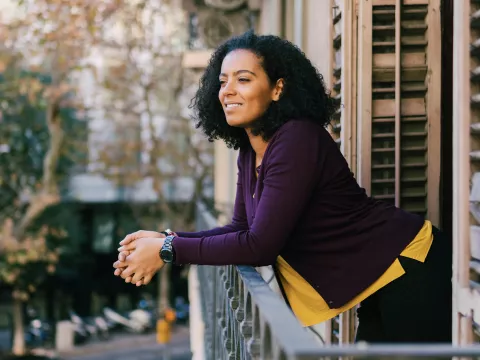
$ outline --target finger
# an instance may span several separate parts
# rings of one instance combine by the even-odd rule
[[[128,257],[128,254],[129,256],[131,252],[130,252],[124,251],[126,252],[120,252],[118,255],[118,260],[121,262],[125,262],[127,257]]]
[[[132,277],[130,276],[125,279],[125,283],[130,283],[132,279]]]
[[[113,263],[113,267],[119,269],[123,270],[125,268],[129,265],[128,264],[124,262],[117,261]]]
[[[117,269],[114,271],[114,275],[116,276],[118,276],[122,273],[122,269]]]
[[[146,275],[143,279],[143,284],[145,285],[149,284],[152,279],[153,275]]]
[[[131,233],[131,234],[126,235],[124,239],[120,241],[119,245],[126,245],[130,243],[131,241],[135,240],[135,233]]]
[[[123,245],[117,249],[120,252],[126,252],[126,251],[130,252],[136,249],[136,240],[134,240],[129,243],[125,245]]]
[[[128,267],[119,275],[124,279],[125,279],[129,277],[133,276],[134,272],[135,274],[135,269],[131,268],[132,267]]]
[[[144,273],[143,271],[139,271],[134,274],[133,275],[131,282],[134,284],[138,283],[136,282],[141,282],[144,277]]]
[[[143,285],[143,282],[142,281],[138,281],[136,284],[137,288],[138,287]]]
[[[117,261],[113,263],[113,267],[118,269],[122,269],[126,268],[129,264],[127,262]]]

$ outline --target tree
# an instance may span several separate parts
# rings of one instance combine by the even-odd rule
[[[134,189],[130,192],[126,191],[124,200],[131,203],[136,212],[139,222],[144,228],[162,230],[167,226],[184,229],[193,228],[195,205],[198,200],[207,198],[204,189],[212,177],[213,147],[196,130],[185,110],[189,104],[184,99],[190,99],[199,79],[199,73],[183,69],[181,65],[187,42],[187,25],[185,12],[173,2],[154,2],[146,0],[125,3],[109,20],[112,32],[106,34],[103,43],[99,44],[110,57],[100,86],[102,102],[99,106],[102,114],[108,114],[108,122],[113,125],[113,141],[106,141],[104,137],[93,147],[99,149],[96,159],[96,170],[115,182],[119,187]],[[161,271],[159,311],[169,307],[169,267]],[[143,199],[135,195],[143,191],[147,194]]]
[[[124,1],[118,0],[18,0],[19,12],[9,21],[0,22],[0,64],[4,64],[4,76],[3,91],[14,100],[21,97],[31,113],[11,107],[12,114],[27,121],[24,128],[17,128],[17,134],[27,143],[42,139],[43,149],[35,157],[35,169],[30,167],[19,177],[17,168],[5,167],[12,175],[4,175],[8,182],[2,190],[9,194],[9,211],[0,210],[1,238],[10,244],[1,251],[5,273],[4,280],[12,281],[12,272],[21,277],[24,259],[15,262],[15,267],[8,265],[9,254],[22,254],[34,242],[38,253],[46,252],[37,262],[52,269],[58,253],[53,238],[63,234],[42,223],[40,215],[60,201],[61,172],[64,150],[67,145],[77,149],[82,146],[66,133],[62,109],[70,109],[77,114],[82,113],[90,121],[102,119],[111,131],[102,130],[102,134],[110,135],[95,144],[95,134],[91,135],[89,169],[99,172],[111,179],[121,188],[149,188],[155,201],[146,208],[148,213],[137,211],[143,227],[160,229],[159,214],[172,226],[185,228],[193,224],[193,210],[196,199],[203,196],[203,186],[211,176],[211,149],[206,142],[193,135],[193,127],[178,105],[178,99],[184,93],[185,85],[190,75],[181,70],[180,65],[186,41],[185,15],[173,1],[152,2],[143,0]],[[21,306],[28,293],[30,282],[25,280],[26,286],[20,291],[13,291],[15,306],[14,353],[24,353]],[[179,179],[193,182],[193,192],[180,203],[170,196],[165,189],[178,187]],[[43,113],[45,125],[34,139],[28,136],[32,112]],[[14,164],[12,144],[0,143],[6,164]],[[84,77],[92,79],[93,86],[85,87]],[[48,81],[41,80],[38,74],[47,74]],[[162,291],[165,307],[167,291]]]
[[[44,101],[46,88],[44,81],[40,77],[19,70],[14,62],[5,69],[2,84],[2,114],[0,143],[2,147],[0,158],[0,197],[2,201],[0,220],[2,226],[0,268],[0,279],[13,287],[12,296],[14,300],[13,315],[15,326],[14,349],[15,353],[23,353],[22,302],[27,300],[29,292],[33,292],[44,276],[43,271],[32,272],[32,266],[43,268],[52,273],[59,255],[48,241],[51,236],[64,235],[46,225],[39,227],[34,222],[46,209],[60,201],[57,174],[57,168],[61,154],[64,136],[58,107],[49,105]]]
[[[91,45],[97,38],[99,25],[103,19],[114,11],[117,1],[103,2],[102,7],[90,1],[37,0],[33,1],[18,1],[18,16],[0,23],[1,44],[0,64],[3,74],[0,91],[2,98],[0,117],[0,193],[3,203],[0,210],[0,280],[12,285],[14,330],[13,353],[22,355],[25,351],[22,308],[29,295],[44,278],[45,273],[53,272],[59,255],[58,240],[66,235],[56,224],[40,220],[45,211],[60,202],[62,182],[75,159],[70,156],[79,152],[74,137],[67,135],[78,134],[74,128],[66,129],[66,120],[81,107],[72,78],[89,64],[84,62]]]

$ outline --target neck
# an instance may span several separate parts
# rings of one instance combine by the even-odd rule
[[[246,130],[251,145],[256,155],[257,160],[261,161],[263,158],[265,152],[268,145],[268,142],[264,141],[264,139],[260,136],[259,135],[255,136],[251,133],[249,129]]]

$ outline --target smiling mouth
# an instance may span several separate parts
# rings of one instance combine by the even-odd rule
[[[239,103],[230,103],[232,104],[227,104],[224,106],[228,109],[238,107],[243,105]]]

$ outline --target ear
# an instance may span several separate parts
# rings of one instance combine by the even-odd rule
[[[283,93],[284,87],[285,82],[283,78],[279,78],[281,79],[278,79],[274,87],[273,92],[272,101],[278,101]]]

